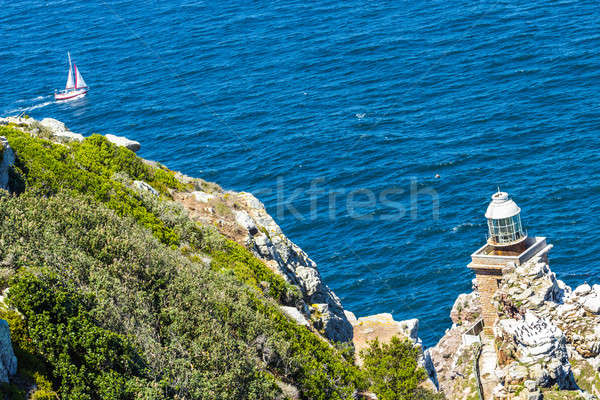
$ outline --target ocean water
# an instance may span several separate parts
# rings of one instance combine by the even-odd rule
[[[600,33],[598,4],[590,1],[495,1],[307,2],[101,1],[23,1],[2,2],[0,10],[0,116],[25,112],[36,118],[51,117],[64,121],[74,132],[121,134],[142,142],[141,156],[159,161],[176,170],[217,182],[227,189],[255,192],[291,239],[301,246],[318,264],[325,281],[357,316],[390,311],[396,319],[420,318],[420,333],[426,345],[434,345],[450,325],[449,312],[457,294],[470,291],[473,274],[466,268],[471,253],[484,243],[486,227],[483,215],[490,195],[498,188],[509,191],[522,209],[522,218],[530,234],[545,235],[553,245],[551,267],[566,283],[600,282],[599,234],[600,192]],[[54,104],[51,93],[66,83],[66,53],[68,49],[92,89],[86,98],[71,103]]]

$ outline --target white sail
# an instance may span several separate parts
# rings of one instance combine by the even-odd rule
[[[87,85],[84,80],[79,70],[76,65],[74,65],[75,75],[75,88],[77,89],[87,87]]]
[[[73,89],[75,86],[73,76],[73,71],[71,63],[70,53],[68,53],[69,64],[69,68],[68,77],[65,89]]]

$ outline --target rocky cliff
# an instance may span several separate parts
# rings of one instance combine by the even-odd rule
[[[514,398],[536,399],[541,398],[593,398],[600,395],[600,285],[583,284],[574,290],[557,278],[545,261],[535,257],[520,267],[508,266],[505,270],[494,300],[500,316],[494,327],[493,336],[487,338],[482,334],[483,348],[489,347],[491,351],[488,357],[479,356],[480,378],[487,398],[505,399]],[[474,364],[479,345],[470,343],[468,332],[480,317],[479,295],[475,292],[460,295],[454,305],[451,314],[453,324],[436,346],[429,351],[439,378],[440,388],[450,399],[466,399],[477,394],[477,385]]]
[[[326,337],[332,341],[345,342],[352,340],[352,327],[345,314],[340,300],[335,294],[322,280],[316,264],[305,252],[284,235],[281,229],[266,211],[264,206],[252,193],[225,191],[218,186],[195,178],[179,175],[179,179],[194,186],[194,190],[186,192],[173,192],[173,198],[187,209],[191,218],[203,223],[216,226],[220,232],[251,250],[253,254],[262,260],[271,268],[300,289],[303,301],[298,304],[289,304],[297,308],[297,313],[287,307],[287,313],[303,324],[307,321]]]

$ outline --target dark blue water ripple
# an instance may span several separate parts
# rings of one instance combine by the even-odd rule
[[[0,11],[0,115],[25,111],[36,118],[55,117],[82,134],[97,132],[121,134],[142,142],[141,155],[230,188],[256,192],[287,233],[319,263],[322,274],[350,310],[360,315],[391,311],[397,319],[420,317],[425,344],[432,345],[449,325],[448,311],[457,295],[470,289],[469,255],[484,242],[483,214],[489,195],[499,185],[515,195],[530,233],[547,235],[555,247],[551,252],[553,269],[570,284],[599,280],[597,225],[600,208],[599,102],[600,19],[595,1],[527,2],[492,1],[476,2],[345,2],[209,3],[197,1],[149,1],[80,2],[66,1],[6,2]],[[65,83],[66,51],[70,50],[92,90],[84,100],[66,104],[52,103],[51,92]],[[439,218],[435,220],[429,188],[439,195]],[[281,204],[290,198],[301,219]],[[421,191],[411,206],[411,183]],[[357,203],[347,208],[352,195]]]

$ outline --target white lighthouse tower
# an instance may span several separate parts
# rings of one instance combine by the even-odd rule
[[[488,227],[487,241],[484,245],[471,255],[472,262],[467,266],[475,272],[478,290],[480,297],[484,329],[490,331],[497,318],[497,311],[492,303],[492,297],[498,288],[498,284],[502,277],[503,269],[510,265],[519,266],[535,256],[541,256],[547,263],[547,253],[552,246],[546,245],[546,237],[530,237],[524,229],[521,219],[521,210],[506,192],[499,191],[492,195],[485,215]]]

